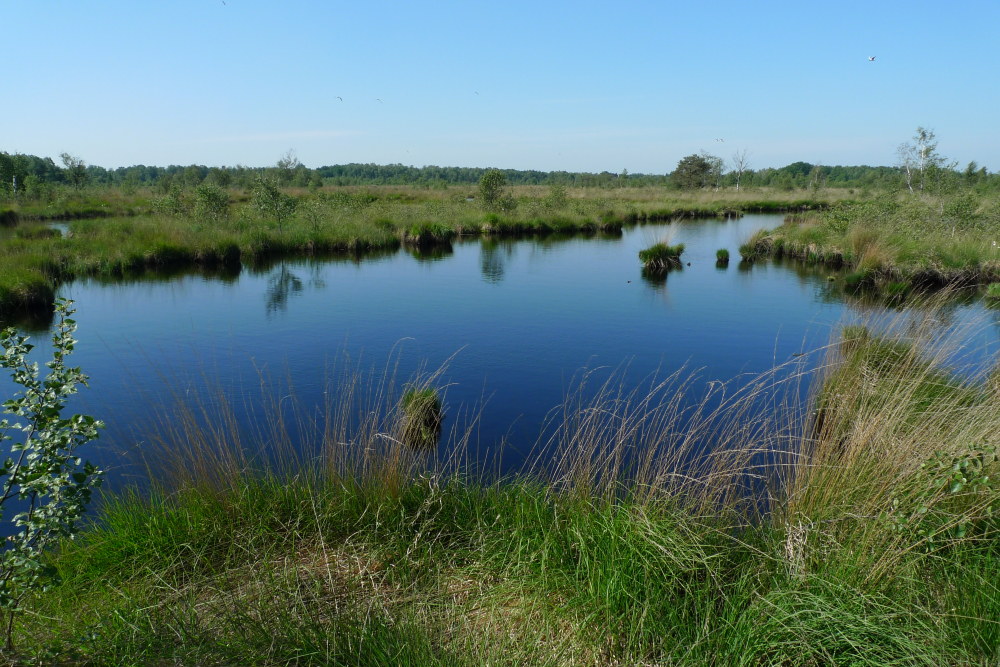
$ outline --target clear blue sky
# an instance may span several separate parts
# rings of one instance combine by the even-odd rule
[[[910,138],[918,124],[935,129],[944,155],[1000,170],[1000,2],[580,2],[420,3],[205,0],[74,2],[33,0],[4,4],[3,102],[0,106],[0,150],[54,156],[66,150],[107,168],[143,164],[268,165],[291,147],[307,166],[354,162],[600,171],[667,172],[683,156],[702,149],[728,157],[736,147],[750,149],[754,167],[779,166],[798,160],[836,164],[892,164],[896,145]]]

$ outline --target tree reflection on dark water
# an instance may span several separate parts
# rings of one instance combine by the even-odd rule
[[[266,311],[269,316],[278,311],[286,311],[289,298],[293,295],[301,294],[304,289],[302,280],[288,269],[285,263],[281,263],[278,271],[269,277],[266,289]]]

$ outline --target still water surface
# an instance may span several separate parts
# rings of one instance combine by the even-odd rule
[[[479,437],[485,451],[506,436],[512,456],[536,443],[546,413],[561,402],[573,376],[583,368],[628,366],[628,376],[637,382],[657,370],[664,376],[684,367],[698,371],[701,383],[762,372],[829,341],[832,326],[859,314],[827,278],[833,271],[792,262],[759,262],[751,268],[739,265],[738,244],[755,229],[780,225],[781,215],[747,215],[739,219],[694,220],[681,224],[672,242],[685,243],[684,266],[661,281],[644,280],[636,255],[668,228],[654,225],[625,229],[621,236],[459,241],[448,251],[418,254],[405,250],[363,259],[288,260],[224,277],[193,273],[129,282],[77,281],[61,288],[60,295],[76,300],[79,344],[72,360],[91,375],[91,389],[83,389],[76,407],[118,425],[139,423],[167,397],[159,372],[183,383],[201,376],[250,394],[258,385],[256,368],[292,381],[301,405],[321,405],[332,361],[345,353],[364,367],[382,366],[397,352],[403,380],[421,364],[433,369],[453,357],[444,376],[448,412],[486,400]],[[996,349],[997,326],[980,327],[973,348]],[[984,316],[980,304],[958,304],[950,315],[957,322]],[[727,247],[734,260],[725,268],[716,267],[715,250]],[[127,445],[128,436],[120,428],[109,430],[108,444]],[[0,398],[11,392],[7,378],[0,380]],[[35,327],[36,343],[45,337],[45,324]]]

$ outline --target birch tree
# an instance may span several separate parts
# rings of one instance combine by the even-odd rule
[[[733,168],[733,172],[736,176],[736,191],[739,192],[741,179],[744,172],[749,170],[751,167],[749,160],[749,153],[747,149],[743,149],[741,150],[737,150],[731,157]]]

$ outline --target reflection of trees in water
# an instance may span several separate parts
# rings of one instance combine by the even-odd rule
[[[290,297],[295,294],[301,294],[303,290],[303,282],[298,276],[289,271],[286,265],[282,263],[278,271],[269,277],[266,292],[266,310],[269,315],[279,310],[285,311]]]
[[[480,251],[481,272],[485,281],[494,284],[498,284],[503,280],[505,272],[505,262],[513,257],[515,242],[511,240],[491,239],[484,238],[481,242]]]
[[[326,286],[326,282],[321,273],[321,265],[318,263],[313,263],[309,265],[310,276],[308,286],[317,289],[324,289]]]

